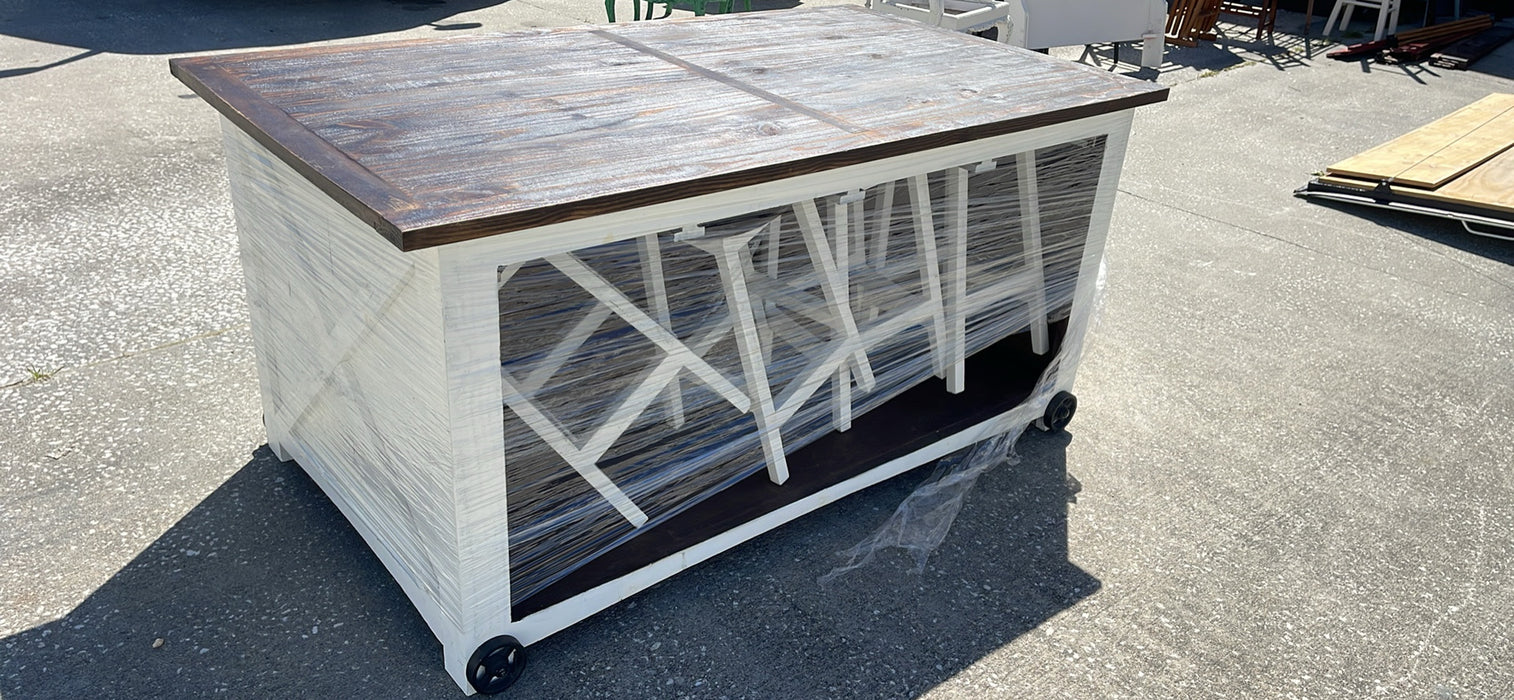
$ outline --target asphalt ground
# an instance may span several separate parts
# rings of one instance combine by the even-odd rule
[[[1445,221],[1298,200],[1290,194],[1315,171],[1493,92],[1514,92],[1514,46],[1463,72],[1326,61],[1291,34],[1260,45],[1230,26],[1220,45],[1171,51],[1161,72],[1114,68],[1173,85],[1170,102],[1139,111],[1115,208],[1106,299],[1078,378],[1079,414],[1065,435],[1022,438],[1019,464],[988,472],[923,574],[898,555],[820,587],[838,552],[863,539],[926,474],[908,474],[761,537],[532,647],[529,669],[509,697],[705,698],[1338,697],[1502,698],[1514,695],[1514,244],[1476,237]],[[0,697],[458,697],[430,632],[371,552],[296,464],[277,462],[266,448],[217,122],[213,112],[167,74],[167,57],[190,52],[572,24],[602,20],[602,4],[577,0],[325,2],[0,2],[0,386]],[[1083,59],[1108,65],[1107,49]]]

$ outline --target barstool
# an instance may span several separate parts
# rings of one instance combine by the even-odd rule
[[[1402,0],[1337,0],[1322,34],[1328,37],[1337,19],[1340,18],[1340,29],[1349,25],[1352,12],[1357,7],[1378,10],[1378,19],[1373,41],[1381,41],[1388,33],[1395,33],[1398,22],[1398,16]],[[1344,17],[1341,9],[1345,8]]]

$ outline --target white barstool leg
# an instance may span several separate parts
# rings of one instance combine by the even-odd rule
[[[1033,353],[1044,356],[1049,350],[1049,338],[1047,318],[1048,306],[1045,285],[1037,172],[1034,150],[1021,154],[1016,157],[1020,211],[1024,244],[1023,263],[1030,274],[1032,288],[1027,303]]]
[[[1331,34],[1332,28],[1340,17],[1345,0],[1341,0],[1335,4],[1327,21],[1322,32],[1322,36],[1327,37]]]
[[[826,237],[823,224],[813,200],[807,199],[794,205],[793,210],[799,223],[811,260],[819,276],[821,289],[836,325],[833,329],[845,342],[857,346],[849,360],[864,391],[873,391],[875,384],[875,378],[865,352],[860,343],[860,335],[850,305],[850,285],[845,275],[837,267],[831,244]]]
[[[1382,40],[1384,36],[1390,14],[1390,7],[1394,2],[1394,0],[1384,0],[1378,9],[1378,14],[1376,28],[1373,40],[1378,41]]]
[[[1160,68],[1163,58],[1165,40],[1162,32],[1151,32],[1143,36],[1143,46],[1141,58],[1141,65],[1145,68]]]
[[[951,319],[962,304],[965,293],[965,276],[955,273],[965,267],[965,245],[960,237],[954,236],[948,231],[947,244],[942,252],[946,258],[945,273],[926,278],[926,284],[942,288],[942,313],[935,316],[928,329],[935,375],[947,381],[949,392],[960,393],[960,388],[953,391],[951,387],[963,385],[962,371],[963,366],[955,352],[956,346]],[[936,241],[936,231],[930,197],[927,175],[921,174],[907,179],[907,195],[910,199],[917,241]],[[927,250],[922,244],[921,251]]]
[[[642,265],[643,283],[646,295],[652,303],[656,320],[667,328],[672,329],[669,303],[667,295],[658,234],[654,233],[638,238],[638,247]],[[670,421],[675,428],[681,428],[685,422],[681,385],[680,380],[675,377],[669,385],[664,397],[665,410]]]
[[[947,347],[946,383],[948,392],[955,394],[965,390],[965,360],[966,350],[965,327],[967,312],[967,251],[966,228],[968,168],[947,168],[944,209],[947,246],[945,257],[944,291]],[[918,185],[915,179],[911,179],[911,189],[927,192],[925,176],[918,176]]]
[[[752,412],[763,449],[770,481],[782,485],[789,476],[780,430],[783,422],[774,403],[753,305],[745,274],[746,265],[742,257],[745,248],[751,239],[762,232],[762,227],[746,233],[714,239],[699,239],[685,242],[710,254],[715,258],[729,309],[733,320],[738,352],[741,358]]]
[[[846,305],[850,306],[850,257],[854,225],[859,226],[861,222],[852,216],[854,209],[848,202],[849,197],[842,197],[834,204],[832,216],[835,228],[834,263],[845,291]],[[840,433],[850,429],[852,418],[851,372],[849,363],[842,363],[837,369],[833,380],[832,407],[833,428]]]
[[[1344,32],[1348,27],[1357,4],[1348,0],[1341,0],[1345,5],[1344,13],[1341,19],[1341,25],[1337,28]]]

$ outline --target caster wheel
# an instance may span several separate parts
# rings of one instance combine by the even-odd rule
[[[467,668],[468,679],[473,688],[480,693],[488,695],[500,693],[509,687],[520,677],[526,662],[525,648],[512,636],[497,636],[483,643],[470,657]]]
[[[1058,433],[1063,431],[1075,414],[1077,406],[1077,398],[1069,392],[1061,391],[1054,395],[1048,404],[1043,417],[1038,419],[1034,423],[1035,427],[1042,431],[1050,433]]]

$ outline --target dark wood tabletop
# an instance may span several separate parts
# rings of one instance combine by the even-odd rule
[[[302,48],[174,59],[170,70],[216,109],[403,250],[412,250],[639,207],[1122,110],[1166,99],[1165,87],[854,7],[830,7],[528,32]]]

